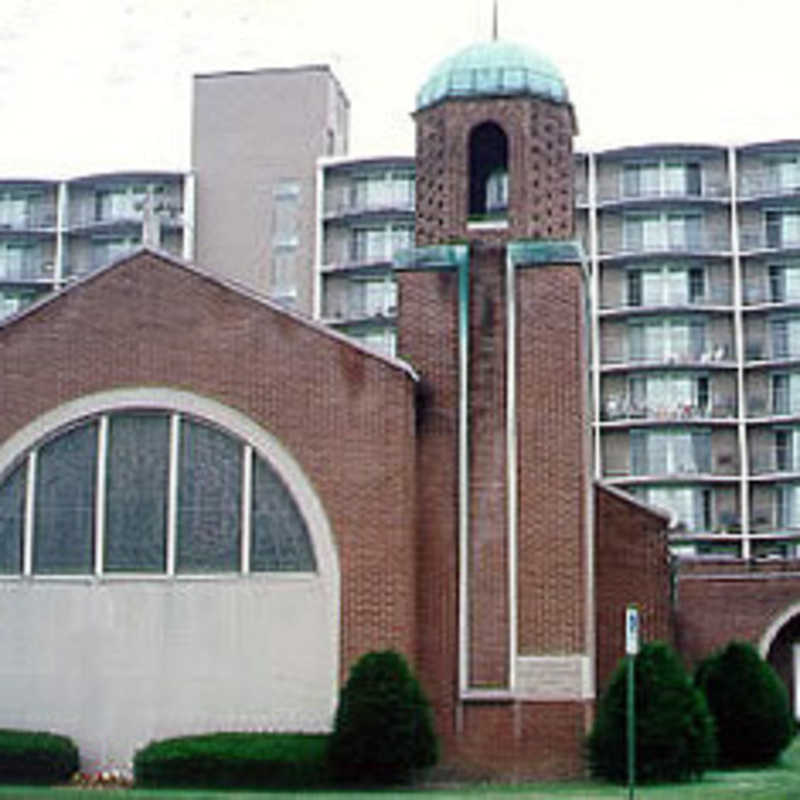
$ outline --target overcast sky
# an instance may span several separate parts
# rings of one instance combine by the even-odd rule
[[[416,91],[437,62],[454,51],[491,34],[492,0],[0,0],[0,176],[54,177],[130,168],[187,169],[190,164],[191,77],[193,73],[329,62],[351,100],[351,155],[413,152],[413,130],[410,116]],[[639,142],[706,141],[726,144],[777,138],[800,138],[800,2],[795,0],[500,0],[500,36],[530,45],[554,62],[565,77],[581,128],[577,146],[597,148]]]

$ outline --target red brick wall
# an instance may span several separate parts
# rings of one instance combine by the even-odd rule
[[[597,662],[596,669],[598,693],[605,688],[619,660],[625,653],[624,611],[628,604],[635,603],[639,606],[642,641],[662,640],[674,644],[674,620],[671,599],[671,572],[666,532],[667,520],[616,491],[597,485],[594,490],[595,506],[595,563]]]
[[[426,245],[461,239],[480,239],[497,243],[517,238],[570,238],[574,233],[572,142],[574,123],[571,107],[532,97],[461,99],[449,100],[416,113],[416,237],[419,244]],[[509,147],[509,230],[496,233],[467,231],[469,172],[469,135],[473,128],[485,121],[493,121],[505,131]]]
[[[399,287],[398,354],[409,361],[421,376],[418,393],[416,473],[418,506],[417,527],[417,612],[418,640],[417,665],[421,681],[434,707],[438,732],[446,738],[454,730],[458,661],[458,470],[458,280],[456,272],[402,272],[397,275]]]
[[[470,685],[478,687],[507,686],[509,653],[507,472],[506,367],[505,249],[497,247],[492,248],[473,246],[470,253],[469,346],[469,553]]]
[[[570,654],[586,652],[587,555],[586,550],[586,494],[588,487],[587,353],[584,326],[584,288],[580,269],[575,266],[537,266],[517,271],[518,322],[519,506],[519,645],[521,654]]]
[[[194,392],[226,404],[249,416],[281,441],[305,471],[323,503],[335,536],[342,578],[341,667],[344,676],[354,660],[368,649],[392,647],[413,658],[416,651],[416,500],[414,383],[406,372],[286,313],[244,296],[154,254],[140,254],[98,275],[0,329],[0,373],[4,377],[0,403],[0,441],[53,407],[91,393],[132,386],[162,386]]]
[[[800,604],[800,561],[761,562],[693,562],[683,561],[678,572],[677,602],[678,644],[687,661],[694,664],[713,651],[727,644],[733,638],[750,641],[756,645],[774,620],[790,608]]]

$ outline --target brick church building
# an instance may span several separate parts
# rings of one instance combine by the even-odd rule
[[[440,65],[420,92],[417,108],[416,247],[399,258],[398,359],[385,357],[202,269],[148,249],[121,259],[0,324],[0,642],[0,725],[50,729],[75,737],[87,766],[120,766],[149,739],[209,730],[329,730],[339,688],[356,658],[369,650],[393,648],[407,656],[432,700],[446,768],[460,775],[573,776],[583,772],[582,748],[597,697],[623,651],[623,608],[638,603],[645,637],[673,640],[694,660],[736,634],[772,646],[785,675],[790,666],[800,582],[787,563],[784,576],[749,564],[698,564],[673,573],[666,540],[667,516],[591,479],[586,263],[574,238],[572,156],[575,116],[558,71],[529,49],[495,41],[470,47]]]

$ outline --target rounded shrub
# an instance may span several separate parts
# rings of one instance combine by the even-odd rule
[[[79,756],[77,747],[72,740],[67,737],[51,733],[5,729],[0,729],[0,783],[50,784],[66,781],[79,768]]]
[[[402,656],[392,651],[366,653],[353,667],[347,682],[341,692],[329,749],[331,770],[338,782],[382,785],[408,780],[416,769],[434,765],[438,752],[430,705],[421,688]]]
[[[262,733],[230,732],[180,737],[152,742],[136,753],[134,760],[134,778],[136,786],[152,788],[166,787],[291,789],[296,788],[317,788],[329,783],[326,758],[327,734]]]
[[[748,643],[733,641],[719,652],[702,661],[695,672],[695,682],[705,695],[709,709],[715,721],[720,763],[725,766],[752,766],[772,763],[793,739],[794,727],[788,693],[783,683],[770,665],[762,659],[754,647]]]
[[[671,781],[684,781],[698,778],[713,764],[715,751],[713,722],[702,693],[694,686],[675,653],[665,644],[656,642],[644,645],[636,657],[634,666],[635,698],[636,782]],[[598,705],[595,722],[588,741],[590,763],[594,775],[623,783],[627,778],[627,664],[621,661]]]

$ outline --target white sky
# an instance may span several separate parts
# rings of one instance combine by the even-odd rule
[[[492,0],[7,0],[0,0],[0,176],[54,177],[130,168],[187,169],[190,164],[191,77],[192,73],[330,62],[351,100],[351,155],[413,152],[413,127],[409,116],[417,90],[437,61],[491,32]],[[557,64],[567,82],[581,129],[577,147],[602,147],[644,142],[705,141],[726,144],[777,138],[800,138],[800,2],[793,0],[500,0],[500,36],[532,46]]]

